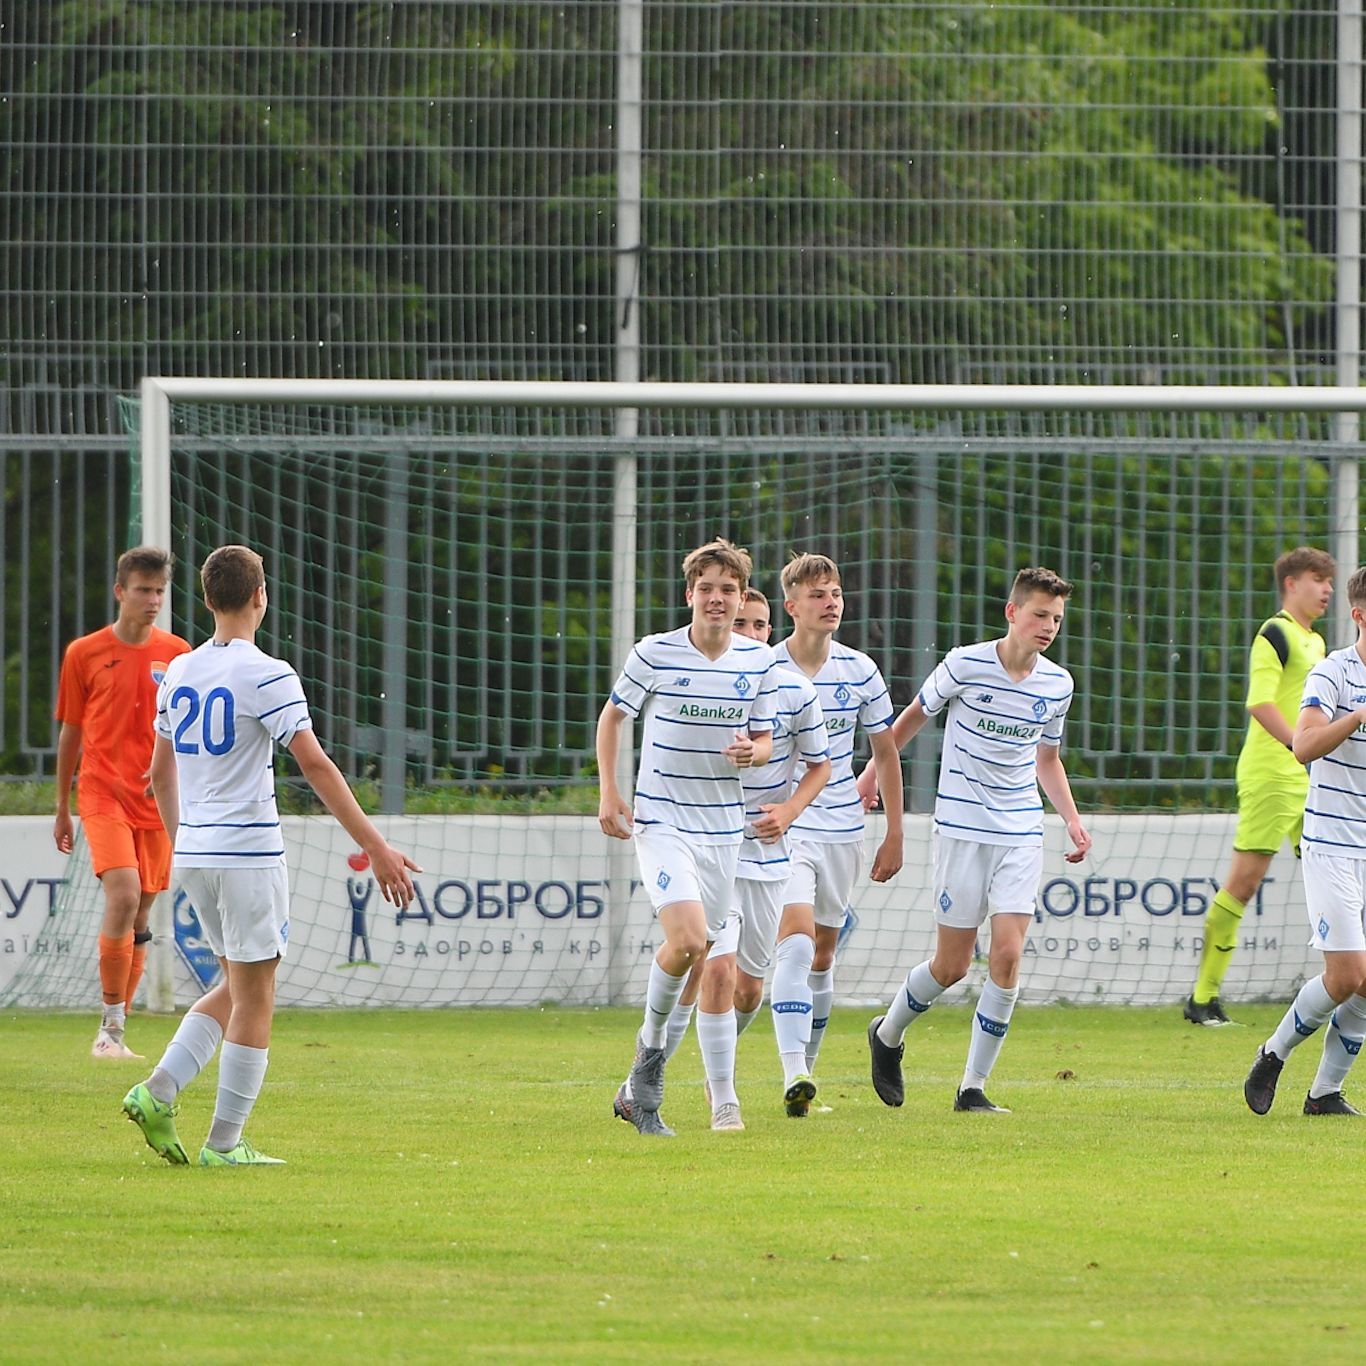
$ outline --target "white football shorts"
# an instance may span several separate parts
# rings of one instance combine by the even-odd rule
[[[838,929],[844,924],[846,908],[852,901],[852,893],[863,855],[863,842],[831,843],[810,840],[793,840],[791,847],[791,873],[783,889],[783,905],[813,905],[815,924]]]
[[[643,888],[649,896],[656,915],[670,905],[682,902],[700,902],[705,912],[709,939],[716,938],[733,906],[735,877],[740,845],[691,844],[685,835],[665,827],[650,827],[636,832],[634,839]]]
[[[232,962],[250,963],[285,957],[289,930],[289,900],[287,867],[282,863],[266,868],[184,868],[177,871],[177,880],[198,914],[204,936],[215,954]]]
[[[936,831],[934,837],[934,867],[933,900],[936,922],[949,928],[978,929],[991,914],[1034,915],[1043,865],[1043,845],[1017,846],[985,844],[946,836]]]
[[[1366,950],[1366,859],[1343,857],[1323,852],[1315,845],[1307,844],[1302,847],[1302,870],[1308,918],[1311,933],[1310,946],[1324,952],[1357,951]]]
[[[735,911],[728,917],[715,939],[709,956],[714,958],[735,953],[738,968],[750,976],[762,979],[771,965],[784,898],[783,882],[738,878],[735,885]]]

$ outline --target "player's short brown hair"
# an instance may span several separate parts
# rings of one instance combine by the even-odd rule
[[[1301,546],[1285,552],[1276,559],[1273,569],[1277,593],[1284,594],[1285,580],[1309,572],[1332,578],[1336,573],[1335,559],[1325,551],[1307,546]]]
[[[1346,587],[1346,591],[1349,607],[1366,609],[1366,567],[1360,567],[1349,577]]]
[[[136,573],[151,577],[160,577],[164,583],[169,581],[174,564],[174,558],[171,553],[159,547],[148,545],[140,545],[124,552],[119,558],[116,565],[116,584],[126,586],[131,575]]]
[[[785,598],[791,598],[793,590],[802,585],[822,582],[833,579],[837,584],[841,581],[838,565],[827,555],[811,553],[794,553],[782,570],[781,582]]]
[[[747,589],[753,566],[749,552],[724,538],[718,538],[695,549],[686,556],[682,565],[686,588],[691,590],[704,571],[714,568],[737,577],[742,592]]]
[[[241,611],[250,605],[255,591],[265,583],[264,564],[260,555],[246,546],[228,545],[212,551],[201,568],[201,581],[204,598],[211,610],[223,613]]]
[[[769,605],[768,598],[760,590],[750,587],[745,590],[743,597],[744,604],[756,603],[760,603],[767,607]]]
[[[1009,595],[1010,601],[1020,607],[1034,593],[1044,593],[1051,597],[1069,598],[1074,586],[1052,570],[1042,567],[1025,567],[1017,573]]]

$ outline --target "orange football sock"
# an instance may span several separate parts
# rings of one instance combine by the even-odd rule
[[[124,1001],[134,952],[133,942],[134,936],[131,930],[127,935],[113,938],[100,934],[98,939],[99,971],[103,995],[105,1004],[120,1004]]]
[[[135,995],[143,973],[149,945],[152,939],[150,930],[134,934],[125,997],[124,996],[126,1012],[131,1012]]]

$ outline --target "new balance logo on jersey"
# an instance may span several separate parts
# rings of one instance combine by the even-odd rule
[[[984,704],[990,704],[993,699],[993,695],[987,692],[977,694],[977,701]]]
[[[745,719],[745,708],[737,705],[727,705],[705,706],[699,703],[683,703],[679,709],[679,716],[698,719],[726,721],[739,721]]]
[[[691,680],[688,676],[676,678],[676,686],[681,687],[686,687],[690,686]]]

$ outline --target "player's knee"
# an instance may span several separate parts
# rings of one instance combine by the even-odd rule
[[[930,967],[931,974],[940,985],[946,989],[956,984],[966,976],[971,961],[970,956],[966,957],[938,955],[932,960]]]
[[[678,933],[673,941],[672,946],[679,958],[686,960],[686,965],[690,968],[700,962],[706,952],[708,942],[705,933],[684,930]]]

